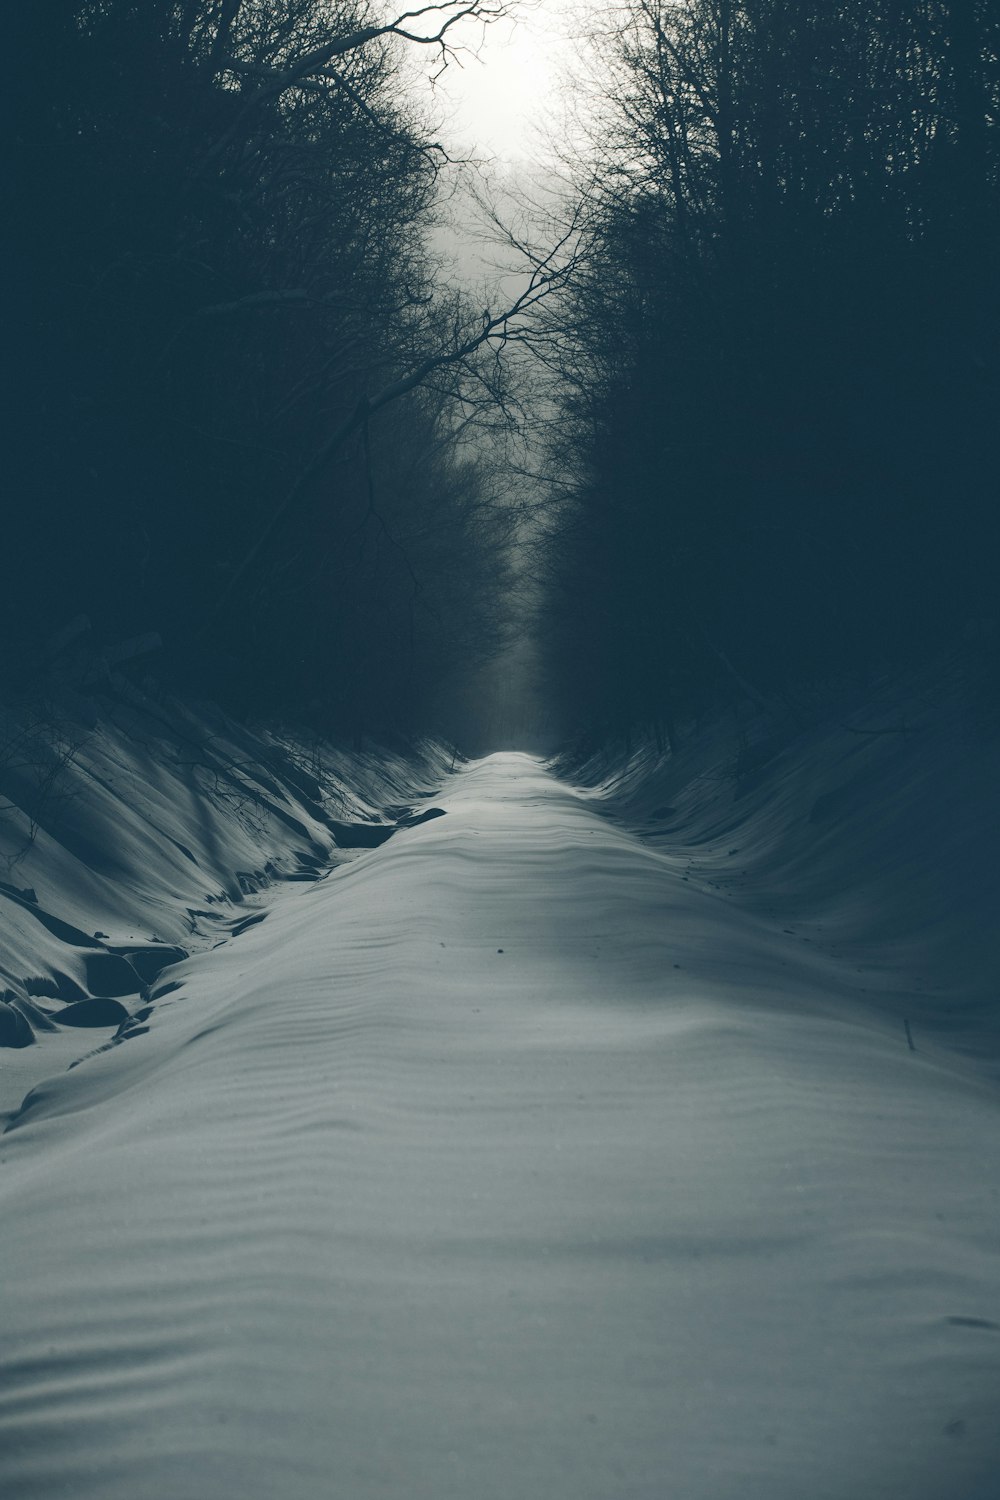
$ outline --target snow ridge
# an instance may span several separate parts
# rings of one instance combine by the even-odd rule
[[[897,1027],[857,992],[853,965],[788,935],[693,867],[691,839],[637,836],[616,797],[659,795],[677,766],[616,775],[616,790],[566,782],[535,757],[504,753],[460,768],[434,795],[443,812],[270,904],[267,920],[175,969],[180,986],[153,1006],[146,1033],[37,1088],[4,1137],[0,1195],[6,1299],[0,1367],[0,1453],[11,1493],[43,1500],[69,1492],[85,1500],[350,1496],[352,1500],[664,1500],[937,1499],[994,1500],[1000,1375],[1000,1113],[994,1084],[943,1045],[910,1051]]]

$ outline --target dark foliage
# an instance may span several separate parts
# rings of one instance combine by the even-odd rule
[[[465,365],[432,394],[418,386],[366,419],[366,403],[388,385],[462,341],[462,310],[439,296],[425,246],[442,159],[405,108],[397,38],[376,33],[362,0],[333,5],[317,0],[105,0],[98,4],[41,0],[8,16],[7,205],[14,261],[9,277],[12,371],[4,533],[10,550],[1,620],[8,663],[79,610],[106,639],[157,630],[166,644],[160,667],[254,710],[306,707],[339,728],[416,722],[423,701],[458,653],[485,653],[494,642],[506,529],[483,472],[460,455],[454,411]]]
[[[984,0],[817,4],[815,0],[635,0],[603,38],[605,102],[589,159],[576,169],[589,194],[591,251],[564,312],[561,472],[575,477],[548,544],[546,628],[551,679],[574,721],[617,732],[692,709],[723,688],[770,698],[832,674],[859,673],[960,640],[996,640],[1000,407],[1000,130],[1000,14]]]

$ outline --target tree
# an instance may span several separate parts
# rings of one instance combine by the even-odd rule
[[[546,560],[553,683],[566,679],[566,655],[583,646],[603,667],[570,695],[572,712],[621,729],[696,705],[715,691],[785,694],[804,682],[933,649],[992,612],[988,579],[996,570],[996,438],[1000,309],[995,259],[985,252],[1000,226],[997,17],[990,5],[823,3],[805,0],[635,0],[610,15],[601,34],[591,141],[571,172],[589,213],[590,254],[560,307],[566,352],[560,361],[562,427],[557,463],[577,478],[552,528]]]
[[[385,16],[367,4],[321,0],[83,0],[63,6],[22,7],[13,22],[16,84],[8,100],[15,150],[11,192],[16,230],[14,285],[26,287],[14,335],[14,553],[38,564],[20,569],[7,605],[6,634],[15,649],[54,607],[62,617],[84,608],[106,632],[160,629],[178,673],[203,678],[262,708],[329,682],[328,701],[346,702],[343,681],[365,678],[369,721],[418,709],[387,660],[416,661],[432,676],[432,640],[448,658],[435,614],[460,633],[455,559],[445,569],[406,508],[418,493],[451,516],[469,575],[501,583],[503,567],[478,565],[507,525],[464,524],[482,513],[489,487],[462,451],[462,426],[471,414],[503,422],[507,393],[496,355],[516,321],[559,273],[553,261],[515,304],[484,314],[440,286],[439,269],[427,247],[449,161],[410,103],[406,56],[416,49],[445,66],[470,32],[505,14],[505,0],[443,0]],[[407,455],[427,450],[427,471],[418,487]],[[384,444],[399,445],[399,463],[385,463]],[[466,622],[472,639],[483,633],[473,609]],[[408,601],[416,590],[414,650]]]

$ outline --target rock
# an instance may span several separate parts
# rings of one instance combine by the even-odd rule
[[[31,1045],[35,1039],[30,1026],[22,1014],[4,1001],[0,1001],[0,1047],[21,1048]]]
[[[143,984],[147,986],[153,983],[166,967],[184,961],[188,956],[187,951],[182,948],[165,944],[159,944],[139,949],[126,950],[123,955],[139,976]],[[106,993],[118,993],[113,990]]]
[[[386,825],[358,823],[346,824],[331,821],[329,825],[336,845],[341,848],[375,848],[387,841],[396,830],[396,825]]]
[[[129,1012],[117,999],[100,997],[85,1000],[66,1006],[56,1018],[59,1024],[80,1027],[101,1027],[118,1026],[129,1017]]]
[[[407,828],[415,827],[426,822],[446,815],[446,810],[438,807],[432,807],[419,814],[412,814],[399,820],[399,826]]]
[[[86,955],[85,960],[87,987],[92,994],[103,996],[120,996],[136,994],[143,988],[142,981],[135,967],[120,954],[105,952]]]

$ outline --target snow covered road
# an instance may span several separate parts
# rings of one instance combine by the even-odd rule
[[[994,1092],[956,1062],[915,1052],[852,1001],[841,970],[688,880],[682,857],[651,849],[604,814],[600,794],[571,789],[530,756],[500,754],[461,770],[435,799],[447,815],[407,830],[311,887],[278,892],[265,921],[171,973],[182,986],[155,1004],[149,1031],[38,1087],[0,1144],[0,1252],[4,1280],[0,1358],[0,1489],[9,1500],[271,1500],[997,1500],[1000,1484],[1000,1109]]]

